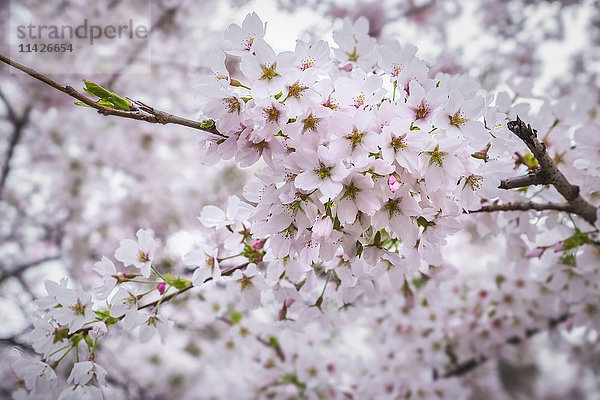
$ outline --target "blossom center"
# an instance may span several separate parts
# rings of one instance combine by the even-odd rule
[[[304,133],[309,130],[316,132],[318,123],[322,120],[320,119],[322,118],[314,117],[312,113],[307,117],[305,118],[301,121],[304,125],[303,126],[302,133]]]
[[[280,115],[281,112],[274,106],[269,107],[263,110],[266,116],[266,121],[268,122],[272,122],[277,123],[279,119]]]
[[[436,164],[440,169],[443,165],[443,160],[447,152],[440,151],[439,148],[439,143],[434,150],[426,152],[430,157],[429,165],[432,166],[430,165]]]
[[[361,107],[364,104],[365,100],[365,96],[363,92],[361,92],[358,96],[353,98],[354,102],[354,106],[357,108]]]
[[[470,176],[466,178],[465,185],[463,186],[467,187],[468,186],[474,191],[480,188],[481,182],[483,178],[482,176],[476,175],[470,175]]]
[[[353,183],[349,184],[351,185],[345,186],[345,192],[342,198],[348,198],[352,200],[355,200],[358,192],[360,192],[360,189],[356,188]]]
[[[275,62],[269,65],[265,64],[261,65],[262,72],[262,76],[258,79],[262,80],[265,80],[270,81],[276,77],[281,76],[277,73],[276,69],[277,63]]]
[[[460,127],[460,125],[464,124],[467,120],[464,116],[460,111],[457,111],[453,116],[449,116],[450,124],[456,127]]]
[[[248,35],[242,42],[242,44],[245,50],[250,51],[251,48],[253,44],[254,38],[254,36],[250,35]]]
[[[299,99],[302,92],[308,89],[308,87],[303,85],[301,85],[297,82],[292,85],[288,86],[288,97],[293,97]]]
[[[425,100],[422,100],[420,104],[415,108],[413,108],[413,109],[415,113],[415,117],[417,120],[420,119],[424,119],[428,117],[430,113],[431,110],[430,110],[429,106]]]
[[[314,171],[321,179],[325,179],[331,175],[331,170],[334,168],[331,166],[327,166],[322,163],[319,163],[319,167],[314,170]]]
[[[388,211],[390,216],[393,216],[401,213],[400,203],[401,199],[397,198],[398,199],[389,199],[384,205],[384,209]]]
[[[149,262],[150,260],[149,255],[148,253],[141,250],[138,253],[138,260],[141,262]]]
[[[306,57],[302,59],[302,60],[300,68],[303,72],[304,71],[309,68],[313,66],[315,61],[314,58],[310,57]]]
[[[242,275],[242,278],[238,280],[238,283],[240,283],[241,289],[242,292],[246,290],[252,286],[252,280],[251,278],[246,276],[247,275]]]
[[[350,53],[346,53],[348,57],[348,60],[353,62],[357,62],[358,58],[357,50],[356,47],[354,47],[352,52]]]
[[[225,98],[223,101],[226,107],[229,114],[231,114],[235,113],[240,114],[241,109],[241,105],[238,99],[234,97],[228,97],[230,98]]]
[[[361,143],[363,138],[366,134],[366,132],[362,131],[360,131],[355,127],[350,135],[346,136],[347,139],[351,142],[352,146],[352,148],[354,148]]]
[[[86,306],[82,304],[80,299],[77,299],[77,301],[75,305],[70,306],[70,309],[77,315],[84,315]]]
[[[396,151],[407,147],[407,144],[405,138],[406,138],[406,134],[404,134],[404,135],[396,137],[392,137],[391,140],[390,144],[392,148]]]

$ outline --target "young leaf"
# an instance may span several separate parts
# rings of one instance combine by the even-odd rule
[[[83,79],[85,86],[84,90],[89,94],[100,98],[99,104],[104,105],[108,107],[120,110],[130,111],[132,108],[132,104],[130,100],[121,97],[116,94],[111,92],[97,84],[93,82]]]

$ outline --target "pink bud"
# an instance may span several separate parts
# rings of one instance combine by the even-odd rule
[[[564,325],[567,332],[571,332],[571,329],[572,331],[574,325],[574,321],[572,317],[566,320],[565,325]]]
[[[296,301],[293,298],[289,297],[287,297],[284,304],[285,304],[285,307],[289,307]]]
[[[400,183],[395,174],[391,174],[388,180],[388,185],[391,192],[394,193],[400,188]]]
[[[554,247],[554,251],[555,253],[559,252],[563,250],[565,245],[563,241],[559,241],[561,242],[557,242]]]
[[[526,253],[525,256],[527,258],[534,258],[539,257],[544,253],[545,249],[544,247],[539,247],[539,246],[535,248]]]
[[[258,250],[258,249],[262,248],[266,240],[265,239],[261,239],[261,240],[256,241],[252,246],[254,250]]]
[[[164,294],[166,286],[166,283],[164,282],[162,282],[158,284],[157,287],[158,290],[161,295]]]

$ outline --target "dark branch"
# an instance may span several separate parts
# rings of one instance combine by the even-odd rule
[[[482,354],[481,356],[475,357],[468,360],[455,366],[455,368],[445,373],[441,378],[447,378],[461,376],[473,370],[487,361],[488,357]],[[506,340],[506,343],[512,345],[516,345],[533,336],[540,332],[540,329],[535,328],[525,330],[525,334],[523,337],[515,336]],[[568,314],[564,314],[555,319],[551,319],[548,323],[548,329],[552,329],[565,322],[568,318]]]
[[[6,96],[2,90],[0,88],[0,98],[3,102],[4,103],[7,110],[7,115],[10,121],[16,124],[19,120],[16,113],[14,109],[6,97]]]
[[[547,153],[545,145],[537,139],[537,131],[517,117],[517,121],[509,121],[506,127],[524,142],[537,160],[539,165],[535,170],[527,175],[507,179],[502,181],[499,187],[503,189],[508,189],[533,185],[545,185],[550,184],[555,187],[560,194],[567,200],[571,209],[569,212],[579,215],[592,225],[597,221],[596,208],[581,197],[579,187],[570,183],[558,168],[551,156]]]
[[[501,181],[499,188],[504,189],[509,189],[525,187],[532,185],[547,185],[551,183],[547,174],[541,169],[537,168],[529,173],[528,174],[515,177],[507,178]]]
[[[68,95],[97,110],[104,115],[111,115],[131,119],[145,121],[149,123],[170,124],[174,124],[184,126],[222,136],[216,129],[214,124],[210,127],[204,127],[201,121],[197,121],[178,116],[146,106],[139,110],[125,111],[112,108],[101,105],[76,90],[72,87],[63,85],[40,73],[32,69],[18,63],[0,54],[0,61],[1,61],[27,74]]]
[[[0,177],[0,199],[2,196],[11,167],[11,163],[15,149],[21,139],[23,130],[29,120],[29,116],[32,108],[28,106],[21,117],[17,117],[17,116],[7,100],[0,91],[0,98],[2,98],[6,105],[9,119],[13,124],[13,130],[5,157],[2,166],[2,171]]]
[[[139,310],[156,306],[158,302],[165,303],[182,293],[185,292],[194,286],[190,285],[182,289],[167,296],[162,300],[157,300],[139,307]],[[233,274],[234,271],[247,267],[249,263],[245,263],[222,271],[221,274],[223,276],[227,276]],[[206,282],[210,281],[214,278],[211,276],[204,281]]]
[[[56,260],[60,258],[60,255],[50,256],[30,262],[22,264],[9,271],[4,271],[0,276],[0,282],[1,282],[11,277],[17,277],[28,269],[42,264],[46,262]]]
[[[190,285],[183,288],[161,299],[139,306],[138,309],[139,310],[157,306],[159,303],[164,304],[168,303],[172,299],[177,296],[193,288],[194,286],[190,284]],[[247,262],[236,266],[232,267],[221,272],[221,276],[227,276],[233,274],[237,270],[242,269],[248,266],[250,264]],[[71,337],[78,333],[86,333],[92,329],[91,327],[86,327],[78,330],[68,336]],[[213,280],[212,275],[203,282],[207,282]],[[122,316],[116,319],[120,320],[125,316]]]
[[[517,203],[495,204],[483,206],[477,210],[472,210],[468,213],[488,212],[509,211],[522,211],[537,210],[535,211],[551,210],[569,212],[574,212],[574,208],[569,204],[545,203],[523,202],[515,202]]]

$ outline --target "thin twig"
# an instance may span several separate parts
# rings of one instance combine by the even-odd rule
[[[60,255],[50,256],[46,257],[30,262],[22,264],[9,271],[4,271],[0,276],[0,282],[1,282],[11,277],[16,277],[24,272],[28,269],[50,261],[56,260],[60,258]]]
[[[463,375],[473,370],[486,362],[489,358],[484,355],[480,355],[480,356],[472,358],[464,362],[459,364],[453,369],[440,376],[443,378],[449,378]],[[515,345],[522,343],[526,339],[530,338],[540,332],[540,329],[535,328],[525,330],[524,337],[515,336],[506,340],[506,344]],[[555,319],[551,319],[548,323],[548,329],[553,329],[564,322],[569,318],[568,314],[564,314]]]
[[[513,202],[515,203],[495,204],[483,206],[479,209],[469,211],[469,213],[489,212],[508,211],[525,211],[534,210],[538,211],[551,210],[569,212],[575,212],[574,207],[569,204],[547,203],[521,202]]]
[[[546,184],[550,184],[555,187],[560,194],[565,198],[571,208],[570,212],[578,215],[594,226],[597,219],[597,209],[580,195],[580,190],[579,186],[571,184],[558,168],[551,156],[547,153],[545,145],[537,139],[537,131],[517,117],[515,121],[509,121],[506,127],[524,142],[537,160],[539,165],[536,169],[527,175],[507,179],[502,181],[499,187],[503,189],[507,189],[532,185]]]
[[[111,115],[131,119],[145,121],[149,123],[172,124],[184,126],[214,134],[221,135],[216,129],[214,124],[210,127],[204,127],[201,121],[197,121],[174,115],[164,111],[157,110],[151,107],[147,107],[143,110],[131,111],[120,110],[101,105],[79,92],[71,86],[63,85],[44,75],[30,68],[16,62],[5,56],[0,55],[0,61],[1,61],[27,74],[68,95],[97,110],[104,115]]]
[[[178,295],[185,292],[195,286],[191,285],[182,289],[167,296],[161,300],[157,300],[139,307],[138,310],[153,307],[157,305],[159,301],[166,303],[173,298]],[[221,276],[226,276],[230,275],[235,271],[239,269],[245,268],[250,263],[246,263],[230,268],[221,272]],[[206,282],[213,280],[213,276],[209,276],[205,281]]]
[[[14,151],[21,139],[23,130],[28,123],[31,110],[31,106],[27,106],[22,116],[21,117],[17,117],[14,111],[2,93],[0,91],[0,96],[4,101],[7,107],[9,120],[13,123],[13,131],[2,167],[2,171],[0,177],[0,197],[1,199],[9,173],[11,169],[11,163],[14,153]]]
[[[137,310],[140,310],[156,306],[160,302],[165,305],[168,301],[181,294],[193,288],[193,285],[189,285],[161,299],[156,300],[152,302],[139,306]],[[221,276],[227,276],[233,274],[237,270],[242,269],[248,266],[250,264],[247,262],[236,266],[232,267],[221,272]],[[93,328],[90,327],[86,327],[78,330],[68,335],[69,338],[79,333],[86,333]],[[204,283],[213,280],[212,275],[204,281]],[[123,316],[117,318],[117,320],[121,320],[125,317]]]
[[[501,181],[499,188],[504,189],[509,189],[520,188],[529,186],[534,185],[546,185],[550,184],[549,177],[543,170],[537,168],[527,174],[515,177],[506,178]]]
[[[3,102],[4,103],[7,110],[7,114],[10,121],[16,124],[19,120],[15,111],[11,104],[2,90],[0,88],[0,98]]]

